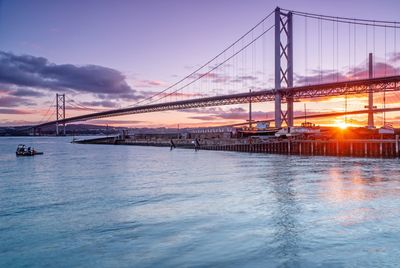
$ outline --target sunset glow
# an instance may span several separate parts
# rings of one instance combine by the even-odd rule
[[[274,59],[273,32],[268,32],[256,42],[250,43],[254,37],[247,36],[214,61],[195,72],[197,68],[221,51],[227,44],[247,31],[248,25],[254,24],[266,15],[264,10],[274,10],[275,4],[262,1],[254,1],[248,5],[244,0],[229,4],[231,11],[226,13],[217,11],[226,7],[226,1],[212,2],[215,9],[211,11],[204,5],[197,3],[181,6],[177,0],[178,9],[141,2],[125,2],[113,7],[119,15],[109,20],[103,20],[111,4],[103,3],[101,10],[92,2],[66,4],[49,2],[25,3],[6,1],[1,6],[3,15],[0,29],[4,40],[0,46],[1,73],[0,94],[0,126],[28,125],[55,119],[54,105],[55,93],[65,93],[67,97],[66,112],[67,117],[76,116],[95,112],[161,102],[169,102],[262,90],[274,88]],[[341,33],[337,39],[330,25],[324,25],[323,34],[314,36],[304,34],[306,25],[295,16],[296,30],[294,34],[294,85],[319,84],[367,78],[368,74],[367,65],[368,53],[375,52],[373,68],[375,77],[400,74],[400,42],[396,42],[396,32],[380,29],[351,29],[350,34],[347,25],[338,24],[335,29]],[[90,124],[104,124],[129,127],[174,127],[179,124],[189,127],[222,125],[243,122],[248,119],[248,104],[175,111],[140,114],[86,121]],[[363,110],[368,101],[367,94],[324,97],[303,99],[294,104],[294,114],[304,115],[303,103],[307,103],[308,114],[314,114],[341,111]],[[348,116],[356,121],[345,124],[333,118],[319,118],[311,121],[317,124],[344,128],[350,126],[365,126],[367,115]],[[273,102],[253,104],[252,115],[253,120],[273,119],[274,115]],[[377,16],[373,11],[383,6],[375,2],[368,10],[350,9],[348,17]],[[400,107],[400,96],[398,92],[387,92],[385,97],[386,107]],[[342,14],[343,10],[332,4],[317,8],[313,11],[327,14]],[[398,112],[386,113],[386,119],[396,127],[400,126]],[[383,93],[375,93],[373,105],[383,108]],[[318,23],[311,19],[306,23],[310,33],[318,28]],[[395,18],[397,14],[387,7],[384,15]],[[265,29],[274,23],[267,19],[261,28]],[[246,45],[251,44],[234,58],[228,59]],[[152,32],[135,25],[151,25]],[[364,42],[354,54],[355,46],[360,40]],[[318,38],[323,50],[317,45],[314,38]],[[90,10],[90,14],[83,15],[82,10]],[[286,1],[291,5],[299,5],[294,1]],[[154,9],[163,11],[154,16]],[[377,119],[377,125],[382,124],[383,120]],[[308,8],[300,4],[299,9]],[[359,36],[352,36],[355,30]],[[42,19],[36,20],[37,14]]]
[[[341,129],[347,129],[348,125],[348,124],[342,121],[336,120],[335,123],[335,125]]]

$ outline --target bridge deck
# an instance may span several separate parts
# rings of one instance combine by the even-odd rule
[[[238,104],[262,102],[274,101],[276,93],[281,94],[282,98],[292,97],[297,100],[309,98],[315,98],[345,95],[364,94],[369,92],[396,91],[400,90],[400,76],[391,76],[389,77],[383,77],[368,79],[364,79],[314,85],[308,85],[289,88],[283,88],[279,90],[274,89],[251,92],[210,97],[154,104],[118,109],[88,114],[67,118],[63,120],[58,120],[59,124],[95,119],[133,114],[185,109]],[[57,121],[51,121],[33,127],[38,128],[45,126],[56,124]]]

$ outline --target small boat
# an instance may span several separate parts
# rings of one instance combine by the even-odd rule
[[[19,144],[16,151],[16,156],[27,156],[42,155],[43,153],[44,152],[39,152],[30,147],[27,147],[23,144]]]

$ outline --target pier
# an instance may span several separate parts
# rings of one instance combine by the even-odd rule
[[[273,139],[267,140],[242,138],[244,139],[206,139],[198,141],[199,145],[198,150],[230,151],[254,153],[280,154],[291,155],[318,156],[360,157],[381,158],[399,158],[400,143],[398,135],[395,139],[342,139],[320,140],[288,139]],[[171,147],[171,140],[163,139],[121,139],[118,137],[106,137],[87,140],[74,141],[74,143],[87,144],[131,145],[136,146],[148,146]],[[172,139],[175,148],[195,149],[194,140],[190,139]]]

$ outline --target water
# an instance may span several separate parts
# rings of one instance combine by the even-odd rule
[[[0,138],[0,267],[265,267],[398,267],[400,263],[400,160],[391,160],[285,156],[227,152],[200,151],[147,147],[69,144],[70,138]],[[13,154],[18,143],[25,143],[45,152],[42,156],[18,158]]]

